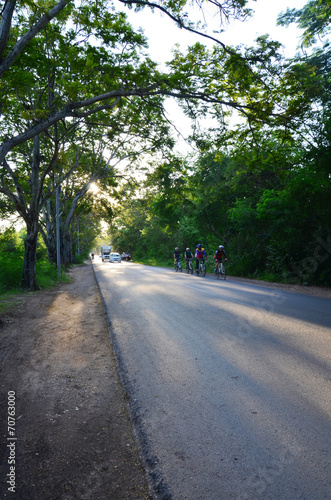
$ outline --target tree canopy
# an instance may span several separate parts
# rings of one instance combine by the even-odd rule
[[[330,48],[314,45],[315,39],[329,33],[330,3],[322,0],[309,1],[302,10],[289,10],[278,19],[282,24],[296,22],[303,30],[303,42],[312,48],[288,61],[280,52],[280,44],[266,35],[259,38],[253,47],[230,47],[222,42],[222,26],[231,19],[245,20],[250,14],[246,0],[206,1],[219,14],[220,34],[208,33],[208,27],[190,15],[190,2],[127,0],[84,0],[74,1],[6,0],[3,5],[0,22],[0,131],[0,209],[5,213],[17,211],[26,224],[25,254],[22,283],[25,288],[36,288],[36,257],[38,233],[42,232],[50,257],[54,261],[55,216],[60,217],[63,264],[74,259],[76,216],[91,216],[94,202],[88,187],[94,182],[121,201],[110,210],[113,239],[120,245],[130,245],[125,236],[134,233],[136,251],[154,249],[160,241],[164,252],[169,252],[170,239],[178,238],[184,246],[191,239],[204,238],[212,247],[220,238],[229,245],[237,263],[234,272],[284,276],[299,266],[305,232],[312,242],[307,251],[314,253],[318,240],[327,246],[330,211],[325,205],[330,189]],[[125,8],[159,10],[179,27],[197,35],[197,42],[184,51],[177,48],[163,71],[149,58],[147,41],[143,33],[131,26],[125,13]],[[192,120],[210,115],[218,125],[207,132],[193,126],[191,142],[201,153],[195,158],[178,158],[172,151],[174,139],[163,103],[169,97],[175,98]],[[150,168],[145,184],[138,191],[124,179],[118,184],[116,167],[120,164],[137,168],[149,161]],[[311,278],[317,280],[317,273],[326,276],[328,263],[318,264]],[[231,126],[230,113],[237,115],[237,126]],[[258,258],[252,258],[258,241],[261,247]],[[214,44],[207,47],[202,42],[207,39]],[[56,192],[60,208],[55,212]]]

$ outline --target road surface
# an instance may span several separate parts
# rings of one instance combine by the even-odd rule
[[[94,261],[94,268],[112,325],[115,345],[130,393],[132,408],[145,443],[149,459],[155,469],[155,478],[163,492],[168,492],[173,500],[295,500],[331,500],[331,364],[330,355],[331,333],[331,300],[244,283],[233,280],[219,281],[212,276],[200,277],[177,273],[170,269],[155,268],[131,263],[105,263]]]

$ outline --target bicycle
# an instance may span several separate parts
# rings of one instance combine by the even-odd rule
[[[216,263],[216,278],[219,279],[220,279],[220,277],[224,280],[226,280],[226,271],[225,266],[222,260],[220,262]]]
[[[196,269],[196,273],[199,277],[200,273],[203,276],[207,275],[206,274],[205,259],[199,259],[199,266],[197,270]]]
[[[187,259],[186,262],[186,271],[188,275],[190,273],[193,274],[193,268],[192,259]]]
[[[180,271],[181,273],[182,271],[182,265],[180,259],[179,259],[175,262],[174,267],[176,272]]]

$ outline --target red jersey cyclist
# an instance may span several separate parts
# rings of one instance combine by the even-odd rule
[[[223,245],[220,245],[218,249],[216,251],[214,256],[215,262],[215,266],[214,273],[216,273],[218,268],[219,263],[223,260],[224,257],[225,261],[228,261],[225,250]]]

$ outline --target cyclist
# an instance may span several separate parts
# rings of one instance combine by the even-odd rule
[[[224,258],[226,262],[228,260],[226,254],[225,250],[223,245],[220,245],[216,251],[214,256],[215,262],[215,266],[214,273],[216,274],[219,264],[222,260]]]
[[[192,251],[191,253],[190,248],[186,248],[186,251],[184,252],[184,256],[186,263],[186,267],[188,267],[189,263],[190,259],[191,261],[193,257]]]
[[[199,261],[200,261],[204,262],[207,257],[205,249],[203,248],[201,244],[198,244],[196,248],[195,256],[196,260],[196,271],[200,270],[199,269]]]
[[[176,265],[181,256],[181,252],[179,251],[178,247],[175,247],[174,256],[174,264]]]

